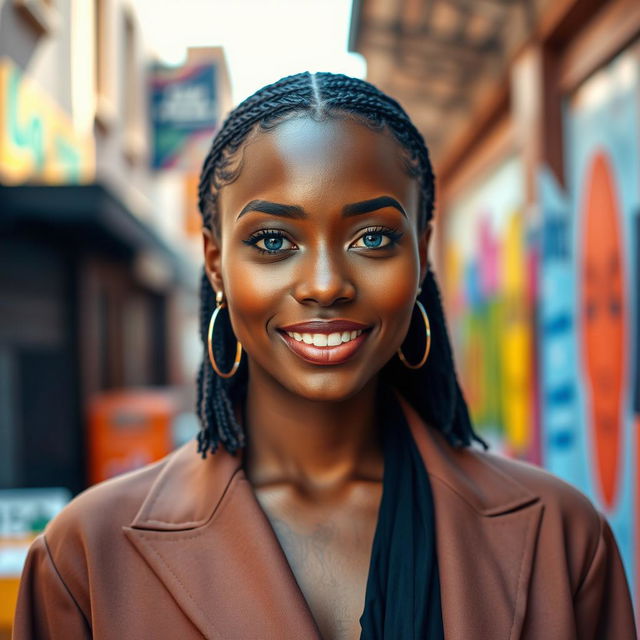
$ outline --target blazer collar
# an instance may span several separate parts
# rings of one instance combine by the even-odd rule
[[[204,637],[211,638],[246,637],[278,638],[295,636],[319,640],[319,632],[280,545],[242,469],[242,458],[220,450],[203,461],[196,453],[193,441],[174,452],[151,488],[132,524],[123,531]],[[454,450],[438,432],[426,426],[411,407],[401,400],[412,434],[429,473],[435,508],[436,537],[445,637],[469,640],[518,637],[524,618],[529,580],[542,506],[537,496],[491,463],[491,457],[469,448]]]
[[[401,401],[413,436],[429,474],[434,503],[437,551],[445,638],[459,640],[512,639],[521,638],[536,543],[543,509],[539,496],[500,470],[492,461],[492,455],[469,448],[453,449],[439,432],[427,427],[408,403]]]
[[[478,515],[491,517],[516,510],[538,499],[540,497],[503,472],[496,466],[491,463],[491,455],[479,454],[474,448],[465,447],[456,449],[451,446],[440,432],[426,426],[417,413],[405,399],[399,398],[415,442],[423,459],[430,478],[436,478],[470,506]]]
[[[129,527],[122,527],[125,534],[204,638],[274,638],[295,637],[320,640],[318,629],[269,521],[261,508],[241,467],[241,458],[231,456],[223,450],[202,460],[197,454],[195,442],[190,442],[171,455],[165,467],[153,484],[138,513]]]

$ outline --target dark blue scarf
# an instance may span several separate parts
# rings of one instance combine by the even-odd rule
[[[441,608],[440,589],[435,540],[435,525],[433,499],[427,473],[398,400],[390,389],[385,388],[381,394],[380,411],[384,452],[383,490],[374,539],[366,590],[364,611],[360,619],[362,640],[443,640],[444,636]]]

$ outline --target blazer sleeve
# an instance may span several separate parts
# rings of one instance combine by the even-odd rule
[[[595,552],[584,578],[575,595],[574,602],[576,621],[577,637],[581,639],[593,639],[614,638],[620,640],[636,640],[637,636],[631,599],[624,569],[615,539],[608,523],[602,514],[599,514],[600,522],[600,533]]]
[[[31,545],[21,577],[13,630],[13,640],[51,640],[65,638],[82,640],[92,638],[90,626],[73,596],[65,584],[53,561],[43,533]]]

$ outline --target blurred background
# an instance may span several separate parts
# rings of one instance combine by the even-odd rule
[[[194,379],[199,359],[197,281],[202,257],[196,187],[201,162],[225,112],[262,85],[301,70],[341,72],[369,79],[402,103],[426,138],[439,180],[433,261],[442,287],[459,372],[477,427],[496,451],[544,466],[585,492],[611,521],[637,601],[640,594],[640,159],[640,2],[629,0],[189,0],[161,3],[150,0],[0,0],[0,638],[8,637],[20,570],[30,540],[71,497],[91,484],[159,458],[195,434]]]

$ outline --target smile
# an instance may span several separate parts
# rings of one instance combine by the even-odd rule
[[[310,363],[320,365],[338,365],[350,359],[357,353],[367,337],[369,328],[365,325],[351,321],[340,320],[332,321],[315,321],[280,327],[279,332],[285,343],[295,355]]]
[[[353,331],[335,332],[330,334],[316,333],[312,334],[308,333],[286,332],[289,337],[293,338],[298,342],[303,342],[306,344],[312,344],[317,347],[332,347],[355,340],[358,336],[362,334],[362,330],[355,330]]]

